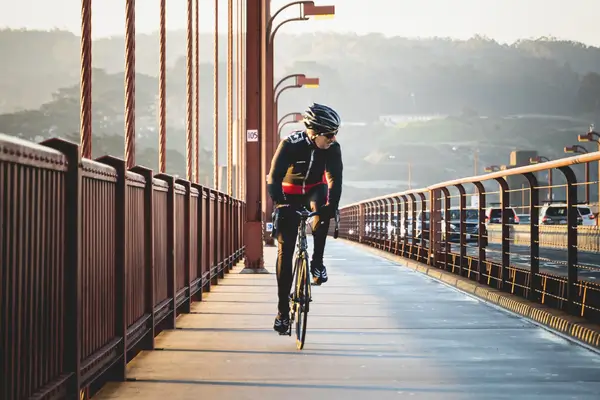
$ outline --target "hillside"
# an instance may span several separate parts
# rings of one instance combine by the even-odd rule
[[[337,34],[289,35],[278,34],[276,57],[277,76],[300,71],[320,75],[323,86],[310,93],[338,104],[345,114],[366,118],[403,111],[456,113],[469,106],[482,113],[577,112],[582,108],[578,97],[581,80],[590,72],[600,73],[600,49],[573,42],[556,41],[544,38],[536,41],[524,40],[509,46],[484,38],[476,37],[466,41],[439,39],[410,40],[403,38],[388,38],[375,34],[362,36]],[[51,100],[51,93],[61,87],[77,83],[79,75],[79,38],[71,33],[59,31],[47,32],[1,30],[0,35],[0,49],[4,59],[0,66],[0,84],[3,90],[11,90],[10,99],[5,99],[0,112],[8,112],[39,107],[43,103]],[[93,66],[109,73],[123,72],[124,67],[124,43],[122,37],[95,40],[93,44]],[[136,67],[139,74],[158,76],[158,37],[154,35],[138,35],[136,46]],[[172,69],[185,54],[186,36],[184,31],[168,32],[167,47],[167,62]],[[212,36],[205,34],[200,37],[200,58],[203,63],[212,64]],[[220,61],[226,61],[226,41],[224,35],[220,41]],[[211,70],[201,76],[203,81],[212,82]],[[365,108],[359,99],[369,96],[371,105]],[[290,96],[286,96],[282,101],[287,107]]]
[[[561,156],[563,146],[570,144],[600,115],[600,49],[576,43],[545,38],[519,41],[511,45],[502,45],[483,37],[462,41],[439,38],[415,40],[397,37],[387,38],[380,35],[319,34],[287,35],[282,33],[277,36],[276,79],[287,74],[300,72],[321,78],[321,88],[289,91],[280,98],[280,115],[290,111],[301,111],[311,100],[335,105],[346,122],[361,122],[363,126],[345,126],[341,134],[349,180],[393,179],[405,174],[407,162],[414,163],[412,177],[416,185],[473,172],[472,154],[477,148],[480,166],[505,163],[512,149],[536,149],[552,158]],[[71,33],[3,30],[0,34],[0,50],[4,56],[0,68],[0,90],[6,94],[0,101],[0,131],[33,139],[54,135],[77,138],[79,111],[79,38]],[[122,152],[124,43],[122,37],[96,40],[93,45],[94,83],[94,109],[103,119],[95,118],[96,152]],[[158,35],[138,35],[136,47],[138,81],[136,94],[139,149],[150,154],[156,151],[156,96],[158,92]],[[185,147],[185,31],[168,32],[168,148],[183,155]],[[212,146],[213,90],[212,35],[201,35],[201,143],[206,155],[205,164],[210,165]],[[220,39],[220,143],[220,158],[225,159],[226,103],[225,36]],[[441,118],[427,122],[413,122],[387,126],[381,123],[382,116],[423,115],[436,114]],[[542,115],[533,118],[522,115]]]

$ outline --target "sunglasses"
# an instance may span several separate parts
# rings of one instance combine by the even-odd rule
[[[330,140],[334,139],[336,137],[337,133],[337,131],[335,132],[333,132],[321,133],[318,135],[323,136]]]

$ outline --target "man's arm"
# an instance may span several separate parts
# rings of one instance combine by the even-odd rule
[[[289,141],[284,139],[280,143],[271,161],[271,166],[267,181],[267,189],[270,196],[275,203],[281,203],[285,201],[285,195],[282,186],[282,181],[286,173],[290,163],[290,145]]]
[[[326,167],[326,177],[328,182],[329,192],[329,203],[334,209],[338,208],[342,192],[343,170],[343,165],[342,158],[341,147],[338,142],[337,145],[331,147],[328,151],[328,157]]]

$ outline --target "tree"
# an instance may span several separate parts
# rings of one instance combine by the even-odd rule
[[[600,74],[592,72],[590,72],[582,78],[578,93],[578,100],[582,111],[591,113],[600,114]]]

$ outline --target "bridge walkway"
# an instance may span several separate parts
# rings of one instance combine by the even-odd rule
[[[192,313],[179,316],[176,330],[162,332],[156,339],[156,350],[141,352],[128,366],[128,381],[107,383],[93,398],[98,400],[117,399],[233,399],[396,399],[400,398],[431,399],[600,399],[600,355],[504,310],[496,308],[420,273],[345,241],[329,239],[325,258],[331,280],[321,287],[314,288],[305,349],[296,351],[294,337],[276,335],[272,328],[276,307],[275,248],[265,248],[268,275],[240,274],[242,267],[238,266],[207,294],[202,302],[193,304]]]

